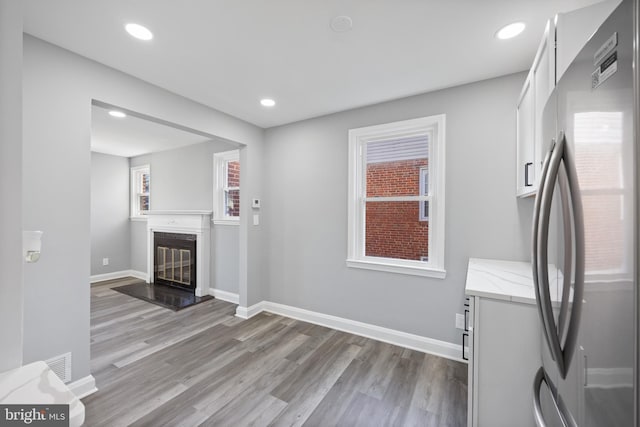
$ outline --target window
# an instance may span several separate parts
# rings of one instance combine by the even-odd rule
[[[130,193],[131,197],[131,201],[130,206],[132,219],[144,219],[150,208],[150,169],[149,165],[144,165],[131,168],[131,189]]]
[[[438,115],[429,117],[349,130],[349,193],[348,226],[348,267],[354,267],[441,278],[445,278],[444,261],[444,217],[445,115]]]
[[[214,154],[214,223],[219,224],[238,224],[240,212],[240,173],[239,150],[230,151]]]

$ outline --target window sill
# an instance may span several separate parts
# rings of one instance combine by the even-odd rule
[[[133,216],[129,218],[132,221],[147,221],[148,218],[146,217],[133,217]]]
[[[353,259],[347,259],[346,263],[348,267],[380,271],[402,274],[443,279],[446,277],[446,270],[429,267],[419,267],[380,262],[381,261],[369,261]]]
[[[239,219],[213,219],[214,226],[215,225],[231,225],[238,226],[240,222]]]

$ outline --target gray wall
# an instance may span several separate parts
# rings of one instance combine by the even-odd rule
[[[91,262],[91,276],[127,270],[131,267],[130,245],[129,208],[129,158],[97,153],[91,153]],[[109,258],[109,265],[103,267],[102,258]]]
[[[62,49],[25,34],[24,43],[23,95],[23,221],[25,229],[44,230],[43,255],[40,262],[25,269],[24,284],[24,361],[31,362],[71,351],[73,356],[72,380],[76,380],[90,374],[89,331],[90,221],[90,155],[91,103],[94,99],[211,134],[220,138],[245,144],[244,151],[250,162],[258,162],[264,133],[262,129]],[[243,196],[245,209],[240,228],[247,236],[246,246],[240,248],[240,260],[251,268],[241,275],[241,299],[248,300],[261,292],[253,278],[263,276],[251,259],[255,254],[247,248],[262,252],[261,227],[248,227],[249,194],[259,197],[261,180],[249,174],[241,178],[249,191]]]
[[[263,203],[268,245],[266,253],[270,300],[276,302],[455,343],[460,343],[460,332],[455,329],[455,312],[463,313],[464,287],[468,257],[527,260],[529,256],[528,236],[531,220],[532,200],[519,201],[515,197],[515,105],[525,77],[523,73],[508,76],[348,111],[266,130],[265,143],[265,197]],[[445,266],[448,274],[444,280],[348,268],[345,264],[347,253],[347,183],[348,129],[432,115],[446,113],[446,235]]]
[[[151,178],[150,196],[151,200],[151,210],[213,210],[213,153],[238,148],[222,141],[211,141],[173,150],[169,150],[136,157],[130,159],[131,166],[150,164]],[[229,225],[212,225],[211,236],[211,287],[235,293],[239,293],[239,226]],[[131,260],[134,269],[146,273],[147,268],[146,221],[132,221],[131,245],[132,249]]]
[[[0,210],[0,260],[0,341],[2,347],[0,354],[0,372],[20,366],[22,361],[23,274],[22,269],[22,208],[21,204],[22,170],[22,3],[11,0],[0,0],[0,199],[2,203]]]

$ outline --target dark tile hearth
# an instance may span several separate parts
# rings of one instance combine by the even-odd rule
[[[150,284],[141,281],[141,282],[113,288],[112,289],[119,292],[175,311],[177,311],[214,298],[211,296],[198,297],[191,292],[160,284]]]

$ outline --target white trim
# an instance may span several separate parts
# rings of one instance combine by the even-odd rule
[[[633,368],[627,367],[620,367],[616,368],[587,368],[587,387],[602,388],[610,388],[633,387]]]
[[[129,275],[136,278],[143,280],[147,282],[149,281],[149,274],[145,272],[134,270],[129,270]]]
[[[269,303],[265,301],[262,301],[249,307],[238,306],[236,310],[236,316],[244,319],[248,319],[260,313],[265,310],[265,306]]]
[[[94,393],[99,390],[97,389],[95,379],[91,374],[76,381],[67,384],[67,386],[74,394],[79,400]]]
[[[134,277],[143,280],[148,281],[148,274],[144,272],[133,270],[122,270],[124,271],[110,272],[112,273],[99,274],[90,276],[90,283],[94,283],[103,281],[110,280],[118,279],[128,277]]]
[[[395,345],[410,349],[419,351],[466,363],[461,357],[462,351],[461,345],[438,340],[361,322],[276,303],[263,301],[249,307],[237,307],[236,316],[245,319],[250,318],[264,311],[323,326]]]
[[[446,118],[445,114],[354,129],[349,130],[349,147],[348,204],[348,233],[347,266],[404,274],[441,278],[445,278],[445,180],[446,176],[445,167],[445,134]],[[364,232],[365,227],[364,220],[365,201],[374,201],[366,197],[365,169],[366,165],[366,143],[393,138],[414,136],[425,135],[429,137],[428,147],[429,151],[428,163],[429,185],[428,196],[385,197],[386,201],[401,200],[428,200],[430,225],[428,238],[429,260],[421,265],[413,265],[391,258],[365,257],[364,252],[365,241]],[[381,264],[379,268],[374,267],[376,263]],[[418,270],[425,270],[420,274]]]
[[[399,263],[394,263],[378,261],[370,261],[366,259],[347,259],[346,264],[348,267],[402,274],[445,279],[447,270],[421,266],[417,266],[403,265]],[[417,263],[427,263],[424,261],[414,261]]]
[[[212,220],[215,226],[216,225],[224,225],[239,226],[240,224],[239,217],[236,219],[229,218],[225,219],[214,219]]]
[[[239,294],[226,291],[213,288],[209,288],[209,294],[217,299],[225,301],[236,304],[239,304]]]

